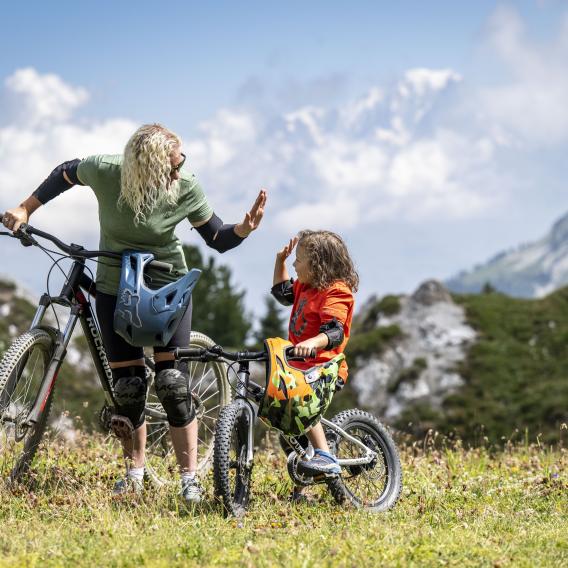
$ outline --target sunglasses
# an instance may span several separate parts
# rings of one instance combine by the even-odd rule
[[[181,153],[182,159],[176,166],[172,166],[171,169],[172,173],[177,172],[181,169],[184,164],[186,160],[186,155],[183,153]]]

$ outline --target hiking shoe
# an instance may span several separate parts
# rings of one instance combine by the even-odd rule
[[[139,479],[134,477],[127,476],[116,481],[113,488],[112,492],[113,496],[121,496],[129,494],[142,494],[144,487],[143,479]]]
[[[307,503],[309,500],[307,496],[300,490],[296,488],[294,488],[289,498],[290,503],[294,504],[298,504]]]
[[[201,502],[203,490],[197,479],[195,478],[182,481],[182,487],[181,485],[180,498],[187,504],[197,504]]]
[[[315,453],[314,457],[308,460],[301,460],[298,464],[297,471],[303,475],[315,477],[320,475],[331,476],[337,475],[341,472],[341,468],[335,456],[329,453],[319,449],[315,449]]]

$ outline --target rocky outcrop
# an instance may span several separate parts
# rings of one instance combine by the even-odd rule
[[[372,409],[380,415],[392,420],[397,418],[409,404],[422,400],[436,409],[448,394],[464,382],[455,369],[465,356],[465,350],[476,337],[475,331],[467,324],[463,308],[456,304],[445,287],[438,281],[430,280],[425,282],[410,296],[399,296],[400,307],[398,313],[389,315],[379,312],[375,323],[376,327],[397,325],[403,333],[379,354],[355,362],[357,368],[352,379],[352,384],[360,404]],[[358,317],[365,321],[366,313],[360,313]],[[364,309],[372,310],[373,306],[367,304]]]

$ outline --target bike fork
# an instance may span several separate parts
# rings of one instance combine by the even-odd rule
[[[241,362],[237,374],[237,393],[238,399],[240,399],[247,415],[248,420],[247,437],[247,448],[246,467],[248,468],[252,467],[254,458],[254,426],[256,419],[256,413],[250,402],[246,398],[248,391],[250,374],[248,362]]]
[[[39,417],[44,410],[50,394],[53,389],[60,368],[66,354],[68,345],[81,310],[80,306],[72,306],[70,316],[65,329],[62,335],[62,339],[56,343],[56,348],[44,377],[38,394],[31,410],[26,420],[26,425],[31,426],[38,422]]]

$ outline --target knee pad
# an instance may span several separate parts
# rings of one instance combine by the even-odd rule
[[[114,384],[113,389],[117,413],[130,419],[135,429],[141,426],[144,420],[144,414],[147,390],[147,382],[145,376],[144,368],[140,366],[132,366],[121,368],[113,369]]]
[[[187,425],[194,419],[196,414],[191,393],[188,386],[189,381],[188,376],[176,369],[164,369],[157,374],[155,380],[155,386],[157,395],[166,412],[169,424],[175,427],[182,427]]]

